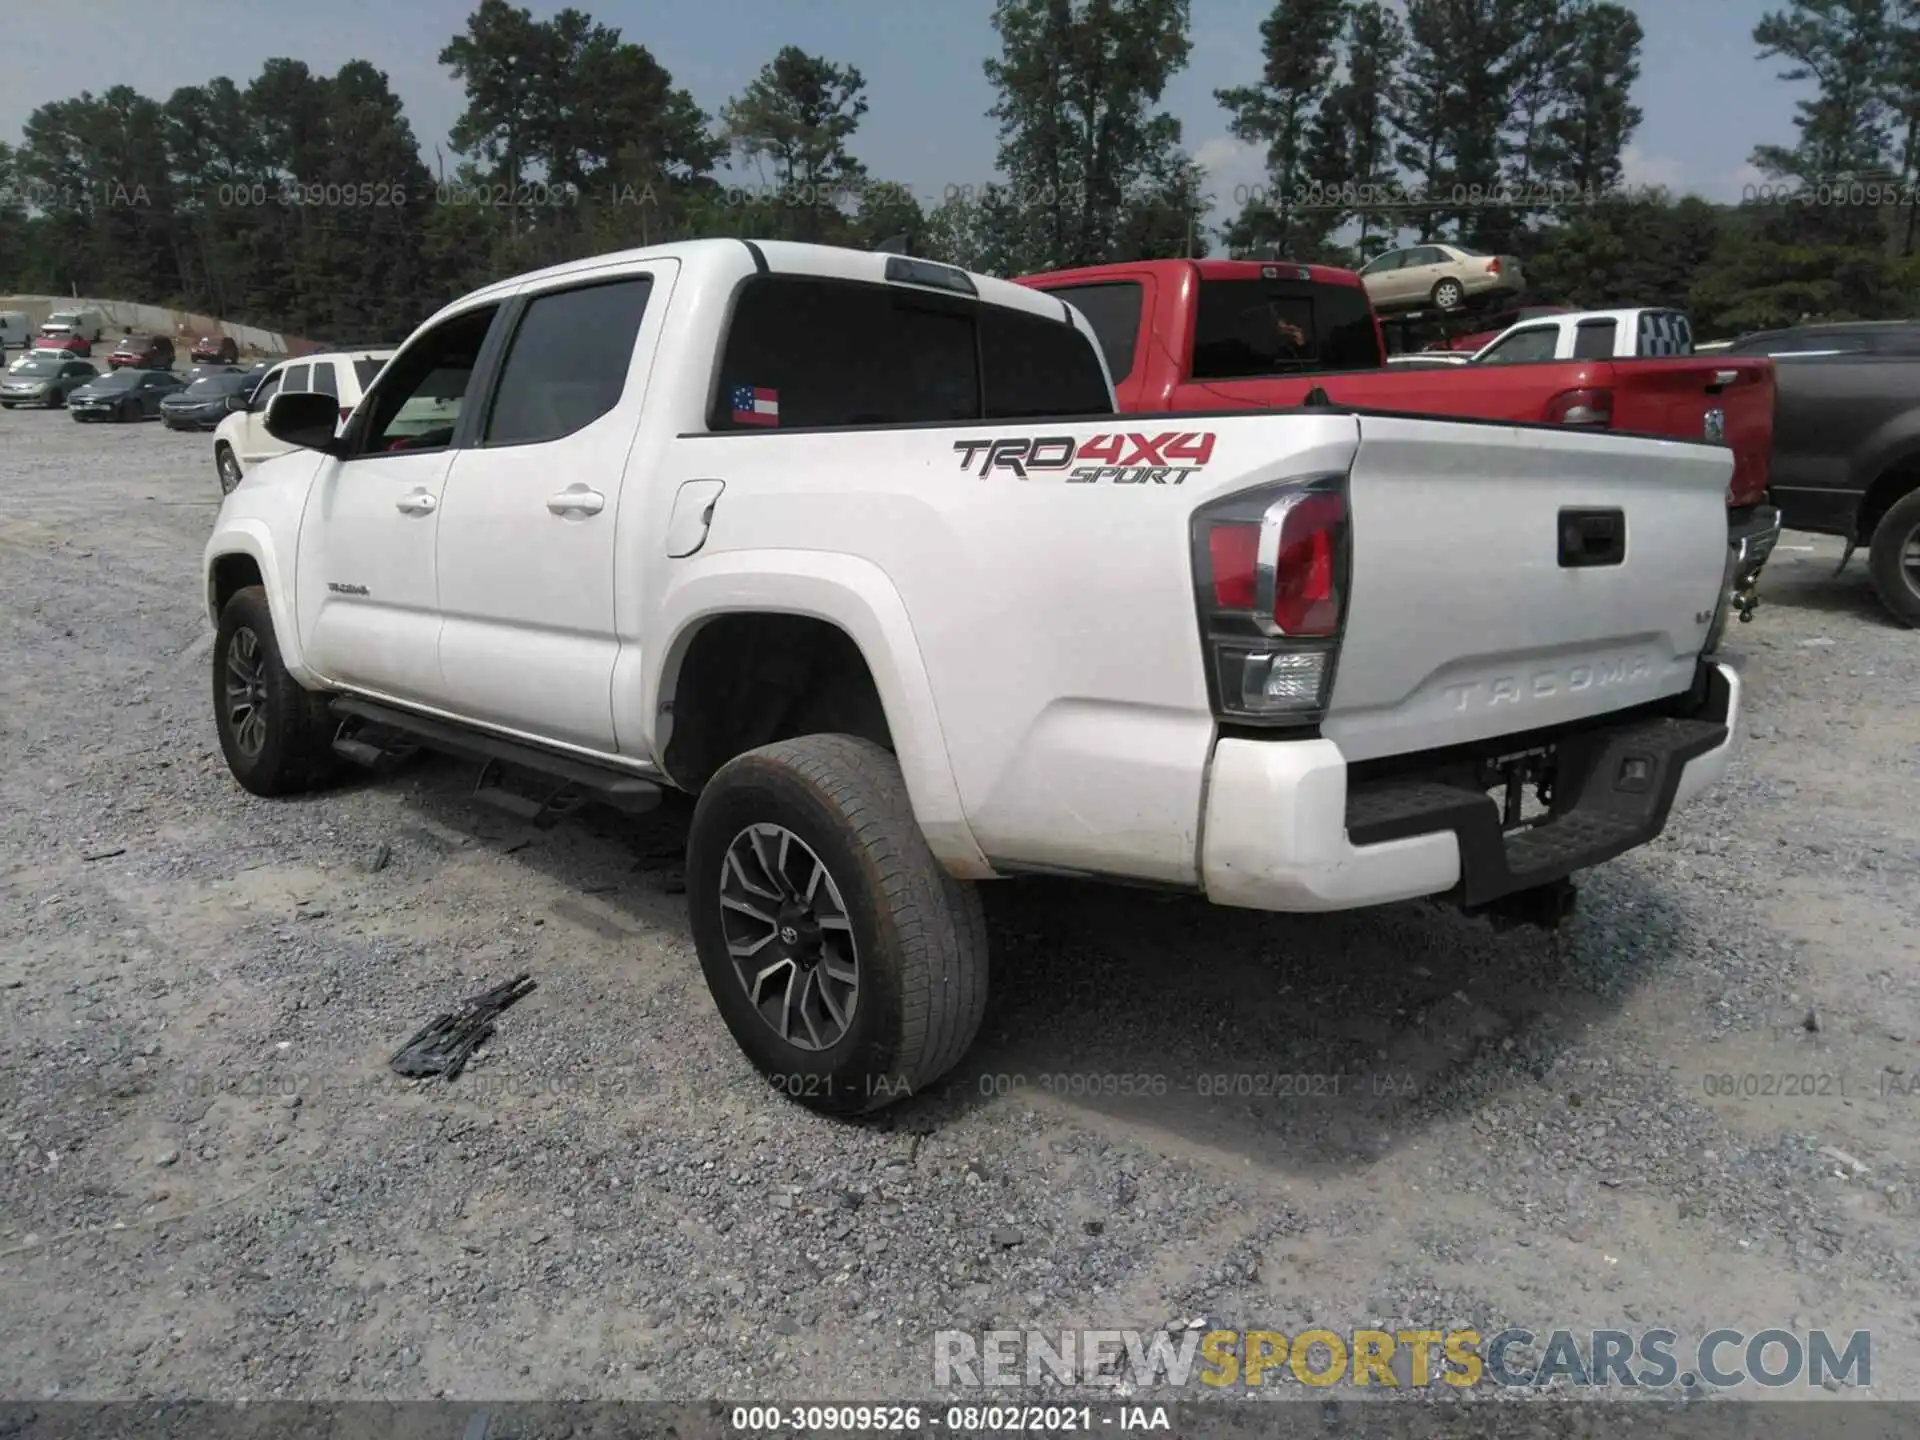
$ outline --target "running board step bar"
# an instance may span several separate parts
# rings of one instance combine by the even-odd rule
[[[349,717],[342,720],[330,746],[335,753],[363,767],[380,774],[389,773],[418,752],[420,747],[403,733]]]
[[[356,697],[339,697],[329,707],[336,717],[399,734],[398,744],[383,745],[343,728],[334,750],[361,763],[378,764],[413,744],[481,763],[474,798],[537,825],[550,825],[592,800],[635,815],[657,808],[663,795],[657,783],[617,769]],[[555,783],[544,797],[523,794],[504,784],[511,772],[530,772]]]
[[[473,793],[473,799],[542,829],[549,829],[579,809],[592,797],[571,780],[562,780],[543,796],[528,795],[509,786],[507,769],[500,760],[489,758],[482,762]]]

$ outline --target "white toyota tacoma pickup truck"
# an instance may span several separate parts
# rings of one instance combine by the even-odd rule
[[[1094,332],[1079,312],[1047,294],[906,257],[719,239],[600,257],[501,282],[447,306],[405,342],[339,434],[333,397],[284,393],[270,403],[267,428],[297,449],[256,466],[225,500],[204,557],[219,741],[241,786],[271,796],[314,785],[343,759],[375,765],[424,745],[478,762],[477,794],[542,824],[588,799],[643,811],[669,788],[696,794],[686,867],[693,933],[715,1004],[745,1053],[785,1094],[830,1112],[868,1110],[928,1084],[962,1058],[984,1012],[989,960],[977,882],[1037,871],[1180,888],[1233,907],[1320,912],[1431,896],[1508,919],[1558,921],[1574,872],[1644,843],[1727,767],[1740,703],[1736,673],[1700,656],[1723,589],[1729,451],[1702,443],[1316,408],[1120,417]],[[436,431],[410,424],[418,394],[461,397]]]

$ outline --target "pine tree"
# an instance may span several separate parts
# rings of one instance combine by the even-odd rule
[[[1259,84],[1216,90],[1215,99],[1231,113],[1230,132],[1243,141],[1265,147],[1266,193],[1251,198],[1227,230],[1229,248],[1239,254],[1259,250],[1294,258],[1309,258],[1342,219],[1338,197],[1349,183],[1344,130],[1328,102],[1328,88],[1337,63],[1337,42],[1348,20],[1349,0],[1278,0],[1261,25],[1263,68]]]
[[[986,196],[976,218],[992,232],[983,250],[1016,272],[1105,262],[1124,258],[1136,207],[1179,168],[1180,125],[1157,107],[1170,77],[1185,65],[1190,48],[1188,0],[998,0],[992,18],[1003,49],[982,67],[999,94],[989,113],[1000,123],[999,166],[1006,184]]]

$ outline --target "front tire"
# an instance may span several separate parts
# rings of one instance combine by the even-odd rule
[[[1459,281],[1448,278],[1437,282],[1433,289],[1431,299],[1435,308],[1448,312],[1459,309],[1464,300],[1464,290]]]
[[[1880,520],[1871,539],[1869,570],[1877,594],[1892,615],[1908,627],[1920,627],[1920,490],[1897,502]]]
[[[325,697],[306,690],[288,673],[282,661],[264,588],[252,586],[237,591],[222,609],[213,647],[212,677],[216,722],[223,754],[236,781],[254,795],[273,797],[307,790],[331,773],[330,721]]]
[[[846,735],[817,734],[767,745],[731,760],[709,781],[696,806],[688,845],[686,879],[696,947],[716,1006],[742,1051],[778,1092],[811,1109],[842,1116],[871,1111],[920,1091],[958,1063],[977,1033],[986,1006],[988,969],[984,915],[976,889],[944,872],[918,829],[896,759],[878,744]]]

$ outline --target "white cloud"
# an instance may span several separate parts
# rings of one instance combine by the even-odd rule
[[[1648,153],[1635,143],[1628,143],[1621,152],[1622,185],[1630,192],[1662,187],[1678,195],[1687,192],[1686,167],[1682,162],[1671,157]]]
[[[1262,193],[1267,180],[1263,147],[1226,135],[1205,139],[1192,150],[1192,158],[1207,174],[1207,188],[1213,198],[1212,219],[1222,223],[1237,215],[1249,197]]]
[[[1735,169],[1732,174],[1715,183],[1706,198],[1727,203],[1737,202],[1750,192],[1750,187],[1767,185],[1776,186],[1780,183],[1779,178],[1770,176],[1761,168],[1750,163],[1744,163]]]

